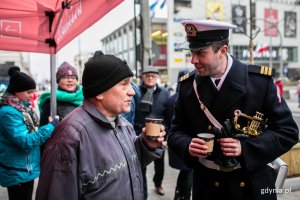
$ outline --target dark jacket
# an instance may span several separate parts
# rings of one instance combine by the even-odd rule
[[[57,114],[60,118],[62,120],[64,118],[72,111],[78,106],[67,102],[57,101]],[[51,111],[50,104],[50,100],[46,102],[45,101],[42,112],[40,114],[40,126],[46,125],[48,121],[48,117],[50,116],[50,109]]]
[[[82,86],[78,84],[76,91],[72,93],[57,88],[56,92],[57,108],[57,114],[60,118],[60,120],[61,120],[72,111],[77,107],[82,104],[83,98],[82,90]],[[42,94],[38,100],[39,107],[40,111],[40,126],[44,125],[48,123],[48,118],[50,115],[51,108],[50,107],[50,98],[51,94],[50,92],[46,92]]]
[[[166,113],[165,124],[168,130],[169,129],[170,129],[173,116],[174,112],[174,107],[175,101],[178,95],[177,91],[176,93],[169,97],[169,98],[166,104]],[[174,153],[173,149],[169,146],[168,150],[169,160],[169,165],[173,168],[180,170],[191,170],[191,169],[187,167],[185,163]]]
[[[37,200],[69,200],[86,199],[108,199],[121,200],[125,199],[140,200],[143,198],[143,182],[141,170],[141,166],[145,166],[162,155],[163,149],[159,148],[151,151],[147,148],[142,140],[142,136],[136,136],[132,126],[129,122],[122,117],[117,117],[116,122],[116,126],[114,129],[105,116],[88,100],[84,100],[83,105],[77,108],[67,116],[64,120],[60,122],[57,128],[48,142],[42,160],[42,167],[36,197]]]
[[[296,144],[298,140],[298,128],[284,99],[278,100],[276,89],[272,77],[260,74],[258,72],[250,71],[248,66],[233,58],[233,64],[219,92],[217,90],[209,77],[201,77],[197,75],[195,71],[191,72],[189,77],[180,83],[179,95],[175,104],[175,117],[172,123],[172,127],[169,135],[168,144],[190,167],[194,168],[194,182],[193,199],[200,199],[202,190],[200,186],[201,180],[201,168],[197,158],[191,156],[188,152],[188,147],[192,139],[196,137],[198,133],[209,131],[210,122],[200,107],[193,89],[193,84],[194,78],[197,82],[197,89],[201,100],[217,120],[222,123],[227,119],[232,119],[234,115],[234,110],[239,109],[244,113],[253,116],[257,111],[263,113],[264,117],[268,119],[268,128],[259,136],[250,138],[241,142],[242,150],[242,155],[239,159],[242,166],[241,170],[244,178],[248,181],[250,186],[249,199],[274,199],[275,194],[261,196],[261,189],[269,188],[271,189],[275,187],[275,181],[273,175],[273,171],[267,164],[286,152]],[[219,146],[215,144],[214,153],[220,152]],[[206,174],[212,174],[213,169]],[[237,191],[239,186],[235,186]],[[256,68],[261,68],[257,65]]]
[[[137,134],[140,134],[142,129],[145,125],[145,118],[150,115],[160,118],[165,119],[165,106],[169,96],[167,90],[156,85],[156,88],[153,94],[153,105],[150,107],[146,109],[142,108],[141,100],[147,91],[147,88],[142,85],[140,87],[141,97],[136,107],[135,118],[134,128]]]

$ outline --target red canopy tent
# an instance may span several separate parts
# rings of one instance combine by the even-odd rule
[[[3,50],[45,53],[50,54],[51,76],[51,114],[53,117],[56,113],[55,63],[55,54],[64,46],[78,35],[96,22],[111,10],[122,2],[124,0],[0,0],[0,49]]]

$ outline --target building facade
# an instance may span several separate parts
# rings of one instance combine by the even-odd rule
[[[28,74],[31,74],[29,68],[29,53],[22,52],[4,51],[0,51],[0,83],[7,84],[8,84],[9,79],[8,70],[11,66],[19,66],[22,72],[24,72]]]
[[[152,21],[151,33],[155,48],[159,46],[158,50],[159,54],[155,59],[155,52],[152,60],[158,59],[158,65],[153,61],[153,65],[158,67],[162,73],[162,80],[172,85],[176,82],[178,71],[182,69],[193,69],[193,65],[190,63],[191,55],[189,51],[183,50],[178,50],[178,46],[185,41],[185,34],[184,29],[181,23],[184,20],[197,19],[214,19],[229,22],[237,25],[237,29],[231,31],[230,38],[230,54],[244,62],[249,64],[250,52],[253,52],[254,63],[260,65],[269,66],[275,68],[278,76],[287,76],[293,79],[300,79],[300,63],[299,59],[300,55],[299,47],[300,37],[299,25],[300,19],[300,6],[296,4],[296,0],[256,0],[248,1],[232,0],[228,1],[218,0],[168,0],[167,6],[168,14],[167,18],[159,21],[154,18]],[[135,57],[134,40],[138,46],[141,40],[139,29],[134,36],[134,20],[131,20],[113,32],[101,41],[106,53],[111,53],[129,61],[134,70],[139,69],[139,62],[134,61],[142,49],[137,49],[137,55]],[[252,50],[249,48],[250,40],[253,45]]]

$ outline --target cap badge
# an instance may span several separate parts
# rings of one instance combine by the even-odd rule
[[[187,36],[190,36],[195,37],[196,35],[196,31],[197,33],[195,26],[192,25],[192,24],[188,24],[185,26],[185,30],[187,34]]]

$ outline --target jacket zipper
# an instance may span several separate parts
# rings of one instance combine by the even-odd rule
[[[31,170],[29,155],[28,154],[26,157],[26,164],[27,172],[31,172],[32,168]]]

